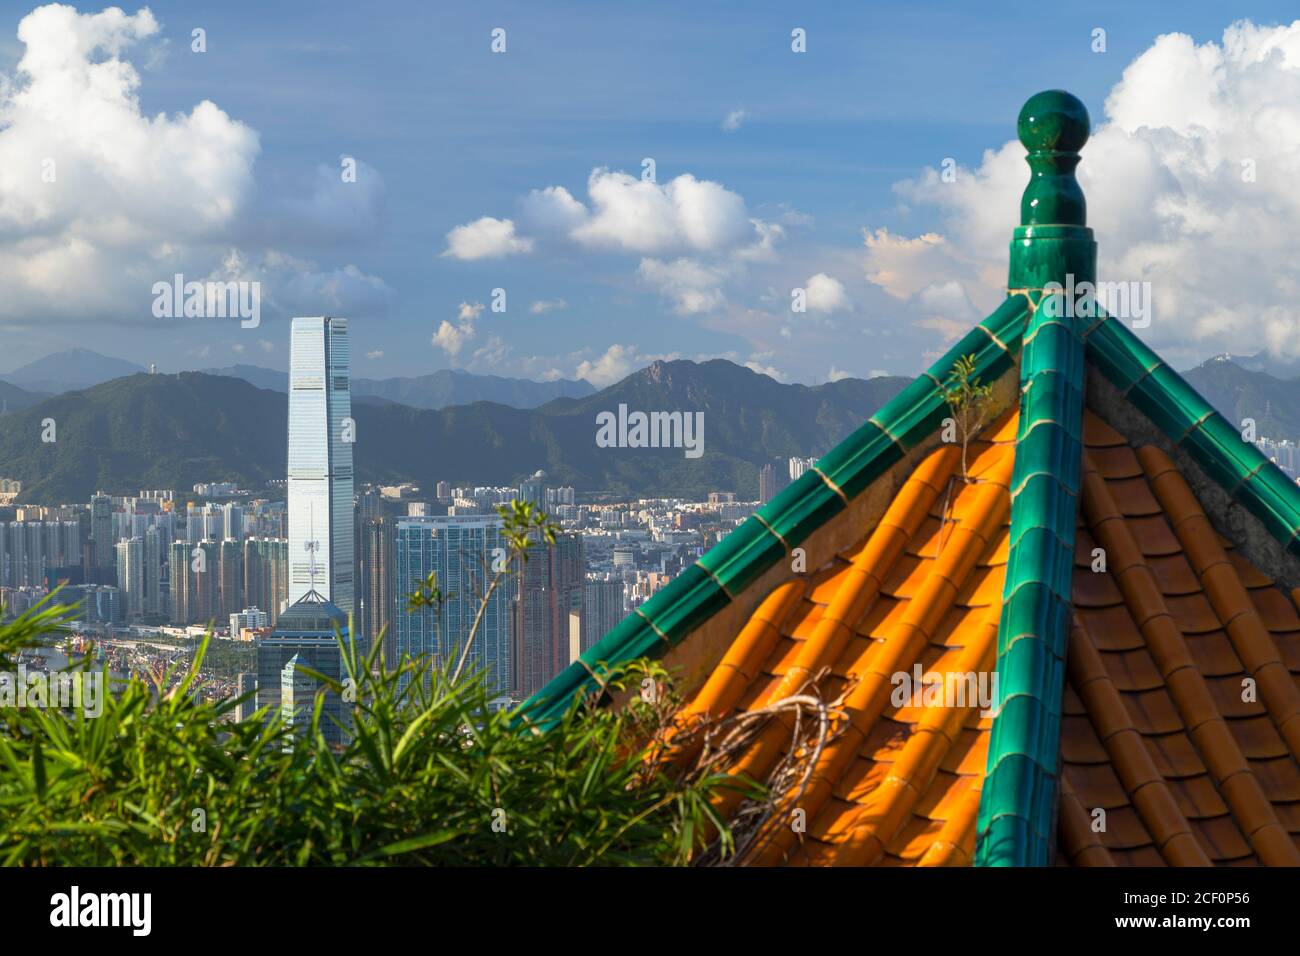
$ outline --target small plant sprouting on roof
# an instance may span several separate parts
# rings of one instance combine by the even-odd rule
[[[975,375],[976,363],[974,354],[958,357],[942,388],[943,395],[953,414],[953,421],[961,442],[961,480],[965,483],[971,483],[968,470],[968,454],[969,442],[986,424],[993,408],[993,386],[981,384],[979,376]]]
[[[982,384],[975,372],[976,366],[974,354],[958,357],[940,389],[952,413],[952,418],[945,421],[942,437],[945,442],[960,440],[961,446],[960,474],[953,474],[946,483],[943,516],[936,546],[936,558],[942,549],[954,482],[960,480],[964,485],[977,482],[969,474],[968,452],[971,439],[978,434],[987,422],[993,410],[993,386]]]

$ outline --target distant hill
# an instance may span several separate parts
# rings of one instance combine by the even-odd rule
[[[749,499],[756,495],[758,466],[777,457],[822,455],[907,384],[908,378],[849,379],[817,386],[786,385],[724,360],[699,364],[687,361],[658,362],[595,394],[580,398],[561,397],[533,410],[484,401],[436,410],[358,400],[353,413],[357,422],[356,471],[360,481],[414,481],[425,486],[438,479],[470,484],[511,483],[542,467],[556,483],[571,483],[580,490],[626,494],[701,497],[710,490],[732,490]],[[252,489],[286,473],[286,397],[236,378],[190,372],[177,375],[136,375],[59,396],[0,419],[0,456],[7,476],[25,481],[24,500],[43,503],[86,500],[97,488],[120,494],[146,487],[187,490],[196,482],[232,480]],[[595,441],[597,413],[616,410],[621,402],[632,411],[703,411],[704,455],[688,460],[681,449],[600,448]],[[48,416],[57,422],[57,442],[40,443],[40,421]]]
[[[353,397],[380,399],[422,409],[435,409],[481,401],[490,401],[518,408],[533,408],[559,397],[582,397],[594,393],[596,388],[584,380],[560,380],[548,382],[469,373],[457,370],[439,370],[423,376],[380,379],[352,378]],[[204,370],[209,374],[237,377],[263,388],[287,392],[288,373],[249,365],[236,365],[225,368]]]
[[[1257,435],[1277,439],[1300,440],[1300,381],[1281,379],[1265,372],[1241,367],[1236,357],[1219,356],[1181,374],[1218,410],[1236,425],[1247,417],[1255,419]]]
[[[86,349],[75,348],[45,356],[9,373],[0,374],[0,378],[26,390],[53,394],[93,386],[120,377],[146,371],[144,367],[128,361],[103,355]]]
[[[14,411],[37,403],[49,397],[48,393],[31,391],[21,388],[6,381],[0,380],[0,411]]]

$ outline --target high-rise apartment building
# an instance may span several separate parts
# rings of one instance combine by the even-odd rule
[[[155,616],[164,612],[161,588],[163,563],[170,543],[170,535],[167,528],[155,526],[145,529],[142,548],[143,562],[141,581],[143,592],[141,604],[141,613],[146,616]]]
[[[584,585],[584,610],[582,648],[584,652],[596,643],[625,617],[625,584],[621,577],[606,576],[598,578],[588,578]]]
[[[761,467],[759,475],[759,500],[763,503],[768,502],[790,483],[788,469],[768,463]]]
[[[539,469],[533,475],[521,482],[518,493],[518,500],[526,502],[532,502],[540,507],[545,504],[545,485],[546,475],[544,471]]]
[[[244,515],[243,508],[238,504],[231,501],[220,506],[222,521],[222,528],[221,535],[223,539],[233,539],[238,542],[243,536]]]
[[[118,588],[121,594],[125,616],[128,621],[137,621],[143,615],[144,601],[144,544],[142,538],[134,537],[120,540],[116,546],[116,561]]]
[[[391,624],[395,598],[393,586],[393,549],[394,521],[380,516],[358,521],[357,546],[357,574],[356,578],[358,606],[355,616],[357,631],[372,645],[381,632],[385,632],[386,645],[384,649],[385,661],[394,661],[395,647]]]
[[[112,499],[102,493],[97,493],[90,501],[91,535],[95,543],[95,552],[96,566],[100,568],[108,568],[113,565],[115,558],[115,547],[117,540],[113,531],[113,512]]]
[[[187,574],[188,602],[188,623],[206,623],[214,619],[224,619],[225,615],[221,613],[220,584],[220,556],[218,543],[213,541],[202,541],[191,547]]]
[[[231,537],[219,542],[217,548],[219,567],[219,607],[215,616],[220,620],[226,620],[243,606],[243,581],[242,554],[239,542]]]
[[[493,573],[507,553],[499,515],[400,518],[395,521],[392,586],[398,597],[393,624],[395,662],[405,657],[429,656],[434,664],[455,667]],[[494,696],[510,695],[512,671],[510,659],[510,588],[498,586],[486,608],[466,668],[485,672]],[[419,590],[431,572],[436,572],[438,586],[447,597],[440,605],[408,611],[400,596]]]
[[[580,652],[585,575],[581,535],[560,533],[552,545],[536,542],[528,548],[528,560],[515,568],[514,591],[512,603],[511,650],[513,673],[511,689],[514,696],[522,700],[539,690]]]
[[[292,604],[313,589],[347,613],[354,611],[353,441],[355,428],[351,418],[349,350],[346,319],[325,317],[293,318],[291,337],[287,495],[289,518],[289,599]]]
[[[175,541],[169,548],[168,572],[169,582],[169,619],[173,625],[184,625],[190,623],[190,568],[192,545],[185,541]]]
[[[287,607],[288,591],[288,549],[287,538],[250,538],[243,541],[243,560],[244,600],[247,605],[263,609],[268,615],[270,626],[276,626],[281,609]]]

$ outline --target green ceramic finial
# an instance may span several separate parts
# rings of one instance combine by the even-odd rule
[[[1028,152],[1027,161],[1031,169],[1031,180],[1023,195],[1021,206],[1021,225],[1064,224],[1086,225],[1086,202],[1073,172],[1080,161],[1079,151],[1089,137],[1090,123],[1086,108],[1080,100],[1065,91],[1049,90],[1033,95],[1021,109],[1017,123],[1018,137]]]
[[[1096,248],[1091,229],[1086,226],[1086,201],[1075,175],[1080,150],[1090,135],[1089,113],[1079,99],[1062,90],[1049,90],[1033,95],[1021,109],[1017,125],[1019,138],[1026,148],[1031,175],[1021,201],[1021,225],[1015,229],[1009,264],[1008,291],[1041,289],[1051,282],[1067,285],[1071,275],[1075,282],[1095,280]]]

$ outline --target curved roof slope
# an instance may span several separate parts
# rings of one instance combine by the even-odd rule
[[[839,700],[838,720],[798,804],[807,816],[807,839],[801,842],[789,827],[774,827],[751,862],[867,864],[971,863],[991,719],[983,715],[978,689],[964,688],[960,707],[925,707],[922,692],[896,706],[894,674],[988,673],[993,665],[1008,546],[1009,485],[1013,466],[1016,417],[1011,413],[972,446],[967,484],[954,473],[961,453],[951,444],[932,451],[909,477],[878,524],[821,568],[776,587],[768,594],[718,666],[679,714],[682,724],[725,718],[737,710],[757,710],[814,685],[827,700]],[[786,752],[791,739],[791,725],[777,720],[740,758],[735,770],[762,779]],[[736,810],[734,797],[722,809]]]
[[[1182,474],[1165,453],[1151,446],[1135,449],[1116,431],[1090,415],[1085,421],[1085,473],[1075,561],[1072,623],[1061,742],[1060,860],[1082,865],[1300,865],[1300,620],[1294,598],[1250,562],[1213,525]],[[1093,572],[1095,548],[1105,550],[1106,571]]]
[[[782,773],[772,809],[723,795],[718,810],[743,832],[743,862],[766,864],[1300,864],[1300,619],[1292,587],[1300,586],[1300,490],[1118,320],[1063,312],[1052,284],[1093,280],[1095,247],[1073,170],[1089,131],[1086,110],[1069,94],[1050,90],[1028,100],[1018,122],[1032,174],[1012,244],[1006,301],[898,397],[605,637],[525,705],[524,718],[544,728],[581,692],[600,688],[608,666],[634,657],[666,654],[689,695],[676,723],[690,731],[748,712],[762,731],[737,739],[729,772],[764,781]],[[941,423],[953,414],[942,386],[959,357],[972,357],[975,375],[993,386],[999,418],[978,437],[966,481]],[[802,718],[772,704],[821,697],[829,732],[813,741]],[[894,694],[920,672],[920,699]],[[668,753],[689,755],[689,733]],[[950,692],[931,697],[927,674]],[[986,713],[979,690],[997,703]]]

